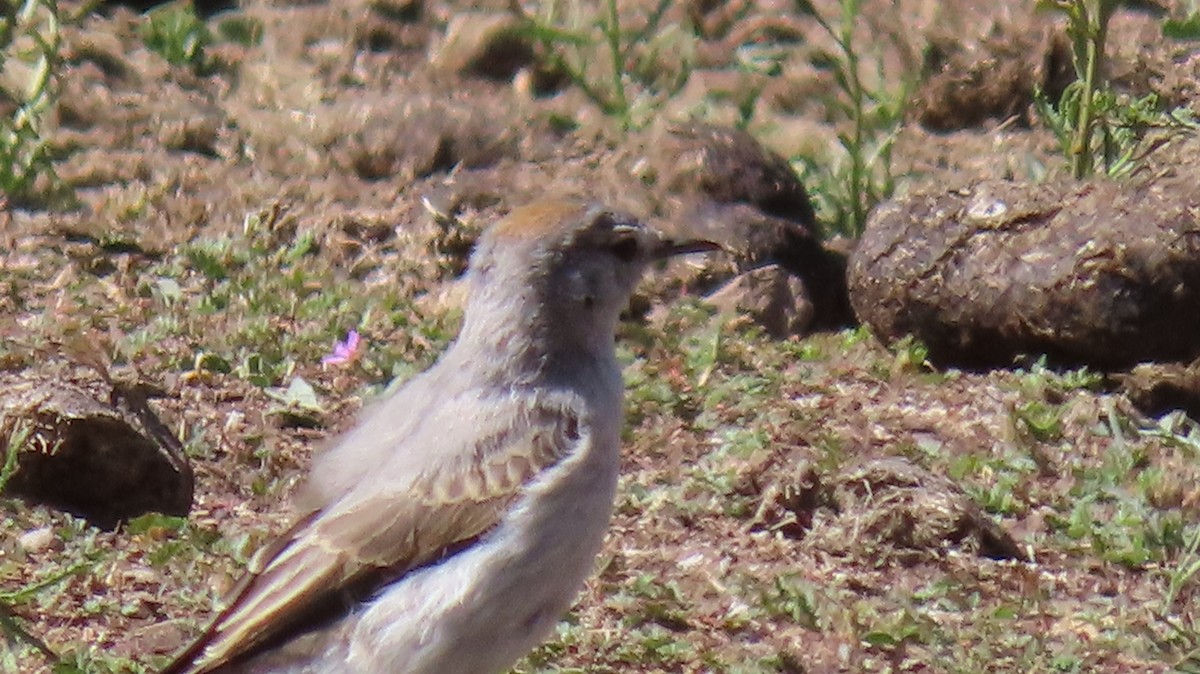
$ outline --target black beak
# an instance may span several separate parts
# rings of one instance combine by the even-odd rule
[[[714,242],[702,239],[678,241],[663,238],[655,247],[650,254],[653,259],[663,259],[675,256],[703,252],[711,252],[724,249],[720,245]]]

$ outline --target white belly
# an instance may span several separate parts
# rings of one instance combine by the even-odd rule
[[[514,662],[545,639],[569,606],[592,569],[610,518],[617,476],[618,450],[615,446],[598,448],[560,464],[532,487],[530,496],[488,538],[440,564],[414,573],[385,590],[361,610],[351,635],[349,670],[366,674],[485,674],[506,672]],[[337,674],[347,673],[347,663],[338,657]]]

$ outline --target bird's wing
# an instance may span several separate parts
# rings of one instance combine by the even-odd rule
[[[529,482],[579,448],[584,430],[577,408],[543,404],[524,408],[516,417],[505,415],[511,423],[477,433],[471,447],[450,449],[430,457],[445,457],[412,481],[360,496],[352,494],[322,511],[310,514],[259,554],[206,632],[169,665],[161,674],[204,674],[246,655],[267,642],[286,638],[286,632],[345,594],[361,594],[465,547],[496,525],[507,508]]]

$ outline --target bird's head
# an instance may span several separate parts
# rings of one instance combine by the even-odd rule
[[[629,215],[598,205],[561,200],[536,202],[516,209],[482,234],[470,263],[471,297],[467,312],[468,323],[474,318],[471,314],[486,311],[508,314],[506,320],[544,327],[556,339],[582,346],[611,345],[616,322],[641,277],[654,261],[681,254],[718,249],[717,244],[699,240],[674,241]]]

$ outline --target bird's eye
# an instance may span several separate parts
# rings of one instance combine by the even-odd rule
[[[638,241],[633,236],[626,236],[618,239],[610,245],[610,251],[619,259],[624,262],[632,262],[636,257],[638,253]]]

